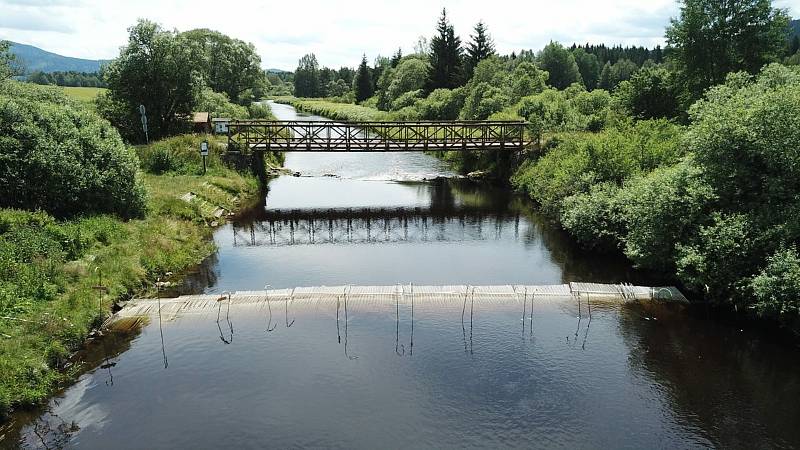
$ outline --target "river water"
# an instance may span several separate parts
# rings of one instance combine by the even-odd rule
[[[537,303],[535,315],[522,311],[518,303],[501,301],[467,307],[467,322],[461,304],[408,306],[388,302],[372,305],[353,305],[342,314],[337,305],[291,305],[264,312],[234,306],[223,322],[205,314],[150,324],[134,331],[113,331],[83,355],[88,371],[42,410],[19,414],[4,429],[3,446],[94,448],[437,447],[653,448],[722,447],[764,448],[800,446],[800,351],[753,331],[725,325],[677,304],[592,305],[592,314],[574,302]],[[659,281],[631,269],[624,261],[580,252],[561,232],[538,216],[527,201],[506,191],[459,180],[440,161],[420,153],[366,154],[288,153],[285,165],[303,176],[283,176],[271,181],[265,202],[214,233],[219,252],[198,270],[193,289],[211,293],[301,286],[427,284],[556,284],[572,281],[655,283]],[[272,109],[280,119],[319,120],[275,103]]]

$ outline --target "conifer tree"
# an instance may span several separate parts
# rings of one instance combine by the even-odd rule
[[[475,68],[479,62],[495,54],[494,44],[490,36],[484,23],[480,20],[474,27],[475,34],[471,36],[472,40],[467,46],[467,55],[465,69],[466,80],[471,79]]]
[[[463,81],[462,55],[461,40],[455,35],[453,26],[449,22],[446,15],[444,8],[437,27],[438,34],[431,39],[430,68],[428,80],[428,92],[440,88],[455,88],[461,85]]]
[[[614,82],[612,79],[612,67],[610,62],[606,62],[601,72],[599,81],[597,86],[601,89],[612,91]]]
[[[356,102],[361,102],[373,96],[374,90],[366,57],[364,54],[354,79],[354,87]]]
[[[402,49],[398,48],[397,52],[393,55],[390,61],[390,67],[395,68],[400,62],[402,58]]]

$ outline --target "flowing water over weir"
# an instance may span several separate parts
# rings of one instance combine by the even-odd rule
[[[475,448],[777,448],[800,447],[800,377],[800,351],[760,332],[708,318],[704,307],[690,304],[672,287],[670,282],[632,269],[624,259],[593,254],[578,249],[561,231],[539,216],[527,200],[506,191],[458,179],[443,162],[423,153],[330,154],[306,152],[287,154],[286,166],[300,175],[271,179],[265,201],[214,232],[218,252],[195,270],[181,288],[159,293],[161,298],[132,300],[109,322],[107,330],[74,359],[84,373],[40,410],[19,412],[0,428],[0,448],[298,448]],[[280,120],[322,120],[274,103],[273,109]]]

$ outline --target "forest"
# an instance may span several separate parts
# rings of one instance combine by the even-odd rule
[[[681,0],[680,14],[665,25],[666,48],[644,48],[550,42],[543,48],[498,55],[486,24],[478,21],[466,42],[461,40],[443,10],[431,40],[420,40],[412,54],[377,57],[371,65],[364,55],[347,92],[327,88],[348,82],[337,70],[320,69],[315,54],[303,56],[294,76],[294,97],[281,99],[299,108],[339,120],[526,120],[529,138],[538,144],[535,151],[518,160],[506,182],[531,198],[543,212],[590,251],[622,253],[638,267],[674,279],[695,298],[800,333],[800,227],[795,217],[800,208],[800,153],[800,32],[785,10],[774,7],[769,0],[757,0],[724,6],[712,0]],[[495,154],[477,153],[439,154],[463,172],[496,169]]]

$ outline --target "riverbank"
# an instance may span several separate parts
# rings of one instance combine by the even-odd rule
[[[211,238],[213,227],[223,223],[230,214],[260,198],[261,189],[255,177],[225,167],[219,156],[223,140],[201,136],[179,136],[136,148],[143,170],[142,177],[148,192],[147,214],[141,219],[126,221],[110,215],[90,216],[60,221],[45,213],[0,209],[0,267],[4,276],[0,288],[0,322],[3,326],[0,337],[0,418],[13,407],[33,405],[45,400],[58,386],[81,371],[80,361],[72,361],[70,357],[110,313],[115,302],[136,296],[152,295],[157,280],[179,284],[181,272],[197,265],[216,250]],[[207,173],[202,176],[202,161],[197,150],[202,139],[209,139],[212,150],[207,162]],[[281,159],[270,155],[269,165],[280,165]]]

